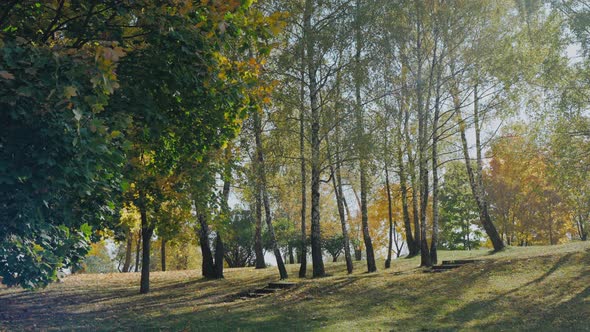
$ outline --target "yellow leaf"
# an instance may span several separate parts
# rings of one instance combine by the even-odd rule
[[[71,99],[72,97],[77,96],[77,91],[76,87],[72,86],[68,86],[64,88],[63,96],[67,99]]]

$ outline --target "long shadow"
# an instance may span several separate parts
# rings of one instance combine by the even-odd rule
[[[260,299],[225,303],[223,298],[228,294],[263,285],[277,277],[273,275],[264,275],[250,279],[245,283],[230,276],[224,281],[214,281],[203,279],[193,279],[178,283],[154,284],[150,294],[140,296],[134,288],[117,286],[92,293],[93,288],[84,293],[75,287],[59,292],[47,292],[42,299],[29,295],[19,294],[19,300],[32,301],[37,305],[47,305],[54,301],[68,303],[65,307],[61,305],[39,312],[18,316],[3,317],[0,312],[0,324],[8,319],[7,326],[17,330],[23,329],[32,317],[38,321],[38,329],[76,329],[90,326],[105,330],[110,327],[96,326],[96,318],[118,322],[114,329],[148,330],[152,329],[175,330],[234,330],[238,327],[243,330],[274,330],[287,327],[294,331],[324,328],[328,317],[338,316],[342,321],[374,317],[390,311],[392,318],[387,327],[397,330],[410,326],[427,328],[429,322],[423,318],[438,316],[451,303],[460,299],[463,294],[482,282],[482,278],[487,278],[490,269],[479,266],[467,266],[454,271],[437,274],[400,275],[393,278],[390,274],[355,274],[351,276],[340,275],[319,280],[288,292],[275,294]],[[473,302],[452,312],[440,322],[452,328],[457,328],[470,321],[488,314],[497,307],[496,302],[523,289],[543,282],[571,259],[572,253],[562,257],[538,278],[487,300]],[[560,306],[558,312],[574,309],[584,305],[590,291],[588,287]],[[73,307],[89,303],[101,305],[88,307],[88,311],[75,313],[68,311]],[[510,262],[497,262],[492,265],[494,270],[505,268]],[[578,278],[587,279],[590,270],[586,270]],[[64,319],[63,326],[54,326],[60,319]],[[494,329],[493,325],[481,325],[477,327]],[[359,283],[366,278],[371,278],[371,282]],[[171,309],[182,306],[180,313]],[[497,322],[506,326],[510,321]],[[331,298],[337,298],[339,302],[331,302]],[[338,270],[341,266],[336,266],[331,270]],[[403,312],[404,317],[396,316]],[[42,322],[46,317],[48,322]]]
[[[524,289],[538,285],[544,281],[556,271],[565,264],[570,261],[574,254],[575,253],[570,253],[563,256],[548,270],[539,277],[524,284],[497,295],[488,299],[476,301],[459,308],[445,318],[445,321],[461,325],[465,323],[483,318],[485,318],[490,315],[497,314],[496,310],[501,306],[499,302]],[[513,308],[524,313],[530,308],[527,306],[522,306],[522,302],[519,301],[520,308]],[[492,328],[492,327],[502,323],[498,321],[492,325],[482,325],[477,328]],[[504,323],[508,325],[519,323],[518,321],[511,321],[507,319]],[[513,307],[511,303],[506,304],[511,307]]]
[[[189,307],[220,303],[229,290],[239,291],[247,287],[255,288],[263,285],[270,280],[274,280],[273,276],[265,276],[249,279],[247,283],[232,279],[231,274],[227,280],[217,280],[197,279],[161,286],[153,283],[151,292],[146,295],[139,295],[137,288],[126,286],[122,287],[114,283],[112,287],[105,287],[101,289],[90,288],[80,292],[77,288],[56,289],[52,291],[11,293],[0,295],[0,325],[12,326],[16,329],[21,329],[34,323],[40,328],[56,328],[55,323],[65,318],[76,321],[94,323],[96,318],[109,319],[116,319],[126,312],[133,311],[146,316],[159,312],[162,307]],[[88,310],[83,312],[75,312],[79,310]]]

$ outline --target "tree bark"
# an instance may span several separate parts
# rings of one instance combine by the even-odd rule
[[[348,274],[353,273],[353,265],[350,247],[350,243],[348,229],[349,228],[345,213],[344,199],[344,195],[341,180],[341,174],[340,169],[341,165],[340,156],[340,144],[341,130],[340,125],[338,122],[335,127],[335,140],[336,138],[335,147],[336,150],[335,155],[335,163],[333,163],[330,142],[326,139],[328,150],[330,168],[332,183],[336,199],[339,217],[340,219],[344,245],[344,251]],[[338,73],[336,80],[336,95],[340,96],[341,93],[340,88],[340,76]],[[336,109],[339,110],[342,104],[338,101],[336,103]]]
[[[166,244],[168,242],[164,239],[162,239],[161,242],[161,269],[164,273],[166,270]]]
[[[367,260],[367,268],[368,272],[374,272],[377,270],[375,262],[374,252],[368,224],[368,220],[367,197],[368,193],[367,172],[367,138],[365,133],[361,95],[361,69],[362,36],[361,25],[361,0],[356,0],[355,25],[355,92],[355,108],[357,120],[357,136],[358,134],[357,149],[359,158],[360,170],[361,212],[361,220]]]
[[[388,169],[386,164],[385,171],[386,187],[388,203],[388,211],[389,233],[389,241],[387,258],[385,262],[385,270],[391,267],[392,254],[393,244],[393,227],[394,229],[393,220],[392,201],[391,190],[389,180],[389,174]]]
[[[581,241],[587,241],[588,236],[588,232],[585,228],[584,223],[584,219],[582,215],[579,215],[578,218],[577,225],[578,231],[580,238]]]
[[[272,217],[270,207],[270,201],[267,189],[266,173],[261,136],[262,130],[262,125],[260,115],[256,112],[253,116],[254,120],[255,142],[256,143],[257,157],[258,183],[259,189],[262,193],[265,212],[265,217],[268,230],[270,237],[271,244],[277,263],[281,279],[287,279],[288,275],[284,263],[282,256],[277,243],[273,225],[272,222]]]
[[[132,252],[133,238],[132,234],[131,229],[128,229],[126,235],[126,249],[124,262],[122,270],[122,272],[130,272],[131,262],[132,256]]]
[[[408,241],[409,257],[417,255],[420,251],[420,230],[418,208],[418,200],[415,165],[415,159],[412,153],[412,149],[409,125],[410,115],[408,109],[406,79],[406,65],[402,63],[402,102],[400,110],[400,120],[403,115],[403,141],[405,142],[408,165],[407,172],[404,168],[403,163],[403,155],[400,146],[398,159],[400,167],[400,182],[402,193],[402,202],[406,201],[404,214],[409,224],[409,213],[407,205],[408,193],[407,179],[409,175],[410,182],[410,186],[412,190],[412,209],[413,213],[412,217],[414,226],[414,233],[412,241]],[[411,233],[411,227],[406,226],[410,233]],[[400,131],[400,137],[402,136]]]
[[[289,264],[295,264],[295,260],[293,248],[291,245],[288,245]]]
[[[362,250],[359,246],[357,249],[356,247],[354,251],[355,255],[355,260],[357,261],[361,261],[362,259]]]
[[[432,203],[433,207],[432,220],[432,235],[430,253],[431,264],[435,265],[438,264],[438,255],[437,250],[439,230],[439,189],[438,166],[438,130],[440,114],[440,103],[441,95],[440,91],[441,87],[441,80],[442,70],[436,59],[436,47],[435,45],[434,54],[433,67],[436,66],[436,88],[435,95],[434,116],[432,126],[432,175],[433,179],[432,190]],[[444,49],[441,53],[441,60],[444,53]],[[435,38],[435,44],[437,39]]]
[[[347,232],[347,237],[348,244],[344,244],[349,247],[349,254],[350,252],[350,226],[349,222],[351,215],[347,201],[344,195],[343,186],[342,182],[341,167],[342,163],[338,155],[336,157],[336,178],[338,190],[340,194],[340,200],[344,209],[346,218],[345,220],[346,224],[345,224]],[[360,260],[360,258],[356,260]],[[340,142],[337,143],[340,144]],[[353,267],[352,263],[351,264]]]
[[[403,152],[400,144],[399,143],[397,152],[398,154],[398,167],[400,183],[400,187],[402,203],[402,211],[404,224],[404,228],[406,235],[406,240],[409,252],[407,257],[412,257],[418,254],[418,247],[413,236],[412,231],[411,222],[409,213],[408,200],[408,194],[407,179],[405,169],[403,162]]]
[[[230,209],[229,206],[229,198],[231,186],[232,166],[232,156],[231,143],[225,149],[225,165],[222,176],[223,176],[222,201],[220,214],[229,216]],[[225,250],[223,243],[220,229],[217,229],[216,233],[215,248],[215,266],[216,278],[220,279],[224,277],[223,273]]]
[[[140,287],[140,294],[147,294],[149,291],[150,282],[149,278],[150,274],[150,255],[151,237],[152,237],[154,228],[149,223],[147,217],[147,213],[144,206],[140,207],[142,235],[142,261]]]
[[[262,203],[261,194],[257,187],[255,201],[256,207],[255,206],[256,211],[255,239],[254,247],[255,251],[255,268],[258,269],[266,268],[266,264],[264,259],[264,255],[262,243]]]
[[[134,272],[138,272],[140,267],[141,243],[142,235],[141,230],[142,229],[138,230],[138,236],[136,244],[136,252]]]
[[[197,212],[198,221],[200,225],[199,234],[199,239],[202,255],[202,273],[203,277],[210,279],[216,278],[217,274],[215,269],[215,265],[209,242],[209,228],[207,223],[206,218],[201,212]]]
[[[224,246],[222,240],[221,235],[218,231],[217,234],[215,244],[215,278],[218,279],[223,279],[224,277],[223,272],[224,260],[223,262],[224,256]]]
[[[484,194],[483,181],[477,181],[481,176],[475,174],[471,162],[466,135],[466,126],[461,114],[459,98],[456,92],[455,92],[453,97],[455,112],[458,118],[463,153],[471,189],[478,208],[480,221],[492,243],[495,251],[499,251],[504,248],[504,244],[495,227],[491,219],[488,209],[487,201],[485,199]],[[480,130],[476,124],[476,147],[478,158],[478,169],[480,168],[482,163],[481,156],[481,146],[479,143],[479,135]],[[478,117],[478,102],[477,89],[474,89],[474,117]],[[456,87],[454,90],[457,91]]]
[[[305,124],[304,117],[305,113],[304,109],[305,95],[305,84],[304,80],[305,74],[305,47],[301,47],[301,57],[300,80],[300,97],[299,140],[300,165],[301,169],[301,232],[300,247],[298,255],[298,263],[300,263],[299,278],[303,278],[306,276],[307,264],[307,247],[306,224],[307,202],[307,190],[306,186],[307,182],[305,156]]]
[[[332,175],[331,177],[337,203],[338,212],[340,220],[344,244],[345,259],[346,261],[348,275],[353,272],[353,266],[351,254],[350,249],[350,244],[348,232],[348,226],[345,215],[344,206],[342,199],[343,194],[341,191],[341,186],[339,187],[335,170],[330,159],[330,168]],[[338,169],[339,163],[337,160],[336,165]],[[335,157],[338,158],[338,156]]]
[[[264,201],[264,205],[266,213],[266,221],[271,241],[272,248],[277,261],[277,266],[279,270],[280,279],[288,279],[288,274],[277,243],[273,225],[272,224],[272,220],[270,211],[270,207],[268,195],[265,188],[263,189]]]
[[[419,173],[420,207],[419,220],[420,218],[420,240],[421,266],[427,267],[432,265],[428,248],[426,233],[426,219],[428,203],[429,189],[428,179],[429,181],[427,153],[427,144],[426,140],[427,134],[427,121],[423,103],[423,92],[422,71],[423,67],[422,50],[422,27],[421,16],[422,12],[420,2],[416,2],[416,10],[417,14],[416,27],[417,76],[416,83],[417,110],[418,120],[418,163]]]
[[[313,277],[324,277],[325,273],[321,243],[320,212],[320,125],[321,118],[318,97],[317,68],[315,61],[315,41],[313,37],[312,18],[314,7],[314,0],[305,0],[304,19],[304,37],[307,51],[306,60],[309,82],[309,86],[311,110],[311,181],[311,244],[313,273]]]
[[[408,166],[408,170],[410,177],[410,184],[412,191],[412,204],[414,231],[414,241],[416,245],[417,250],[416,254],[420,253],[421,243],[421,235],[419,217],[419,210],[418,206],[419,200],[419,191],[415,163],[414,159],[412,155],[409,138],[409,135],[407,135],[407,140],[408,150],[407,152],[409,161]]]

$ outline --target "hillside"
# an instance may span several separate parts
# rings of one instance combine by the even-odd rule
[[[250,300],[235,300],[238,293],[259,287],[277,279],[276,269],[256,270],[251,268],[226,270],[224,281],[206,281],[201,279],[199,271],[155,272],[152,276],[152,292],[147,295],[138,295],[139,274],[76,275],[36,292],[28,292],[18,289],[0,289],[0,330],[77,330],[81,329],[116,330],[330,330],[336,331],[365,330],[399,331],[414,330],[590,330],[590,243],[577,242],[558,246],[544,247],[510,248],[493,256],[484,250],[468,252],[440,252],[441,259],[477,258],[487,261],[442,273],[425,273],[418,267],[418,258],[394,260],[393,269],[372,274],[364,273],[364,262],[357,262],[353,276],[346,276],[343,263],[327,264],[329,277],[318,280],[291,280],[299,283],[295,289]],[[290,275],[295,276],[298,266],[289,265]]]

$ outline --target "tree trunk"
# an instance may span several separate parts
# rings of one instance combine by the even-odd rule
[[[409,121],[410,115],[408,109],[407,100],[408,96],[406,83],[406,65],[402,65],[402,100],[399,117],[400,117],[400,127],[403,127],[403,136],[400,128],[399,136],[403,139],[399,139],[405,143],[408,162],[408,167],[406,171],[403,161],[403,152],[401,148],[401,143],[398,149],[398,159],[400,170],[400,183],[402,198],[402,205],[404,216],[404,220],[406,227],[408,247],[409,252],[408,257],[412,257],[418,254],[420,250],[420,229],[419,225],[416,177],[414,157],[412,155],[412,150],[411,139],[409,129]],[[407,184],[408,174],[410,179],[410,184],[412,191],[412,203],[414,231],[413,238],[411,234],[411,227],[409,218],[408,199],[408,186]],[[403,118],[403,126],[402,125],[402,116]]]
[[[308,74],[311,110],[311,183],[311,244],[313,271],[313,277],[323,277],[325,274],[321,244],[320,211],[320,146],[321,142],[320,135],[320,123],[321,119],[318,98],[317,69],[315,61],[315,39],[313,35],[312,18],[315,0],[305,0],[304,19],[304,36],[306,47],[306,62]]]
[[[367,194],[368,196],[367,169],[367,148],[368,144],[364,126],[361,95],[362,73],[361,61],[362,43],[361,18],[361,0],[356,0],[355,25],[355,93],[355,106],[357,126],[357,147],[359,159],[360,169],[361,213],[361,220],[367,260],[367,268],[368,272],[374,272],[377,270],[372,242],[370,235],[368,223]]]
[[[405,168],[403,165],[403,152],[400,144],[398,147],[398,161],[399,169],[400,187],[402,203],[402,211],[404,223],[404,228],[406,235],[406,240],[409,252],[407,257],[412,257],[418,254],[418,248],[416,244],[412,233],[411,222],[409,212],[408,203],[408,199],[407,180],[405,172]]]
[[[273,249],[277,262],[277,266],[279,270],[280,275],[280,279],[287,279],[288,277],[287,271],[283,260],[277,243],[273,225],[272,224],[268,194],[267,195],[266,189],[263,189],[264,193],[263,192],[264,198],[264,205],[266,213],[266,221]]]
[[[262,203],[261,194],[257,187],[256,192],[255,202],[256,206],[256,214],[255,237],[254,249],[255,251],[255,268],[258,269],[266,268],[266,264],[264,259],[264,255],[262,243]]]
[[[345,243],[345,256],[348,255],[347,259],[347,272],[352,273],[354,266],[352,263],[352,259],[350,249],[350,232],[349,234],[350,226],[349,222],[351,216],[347,201],[344,195],[342,180],[341,169],[341,160],[338,154],[336,157],[336,178],[337,186],[341,203],[345,213],[344,226],[346,230],[346,236],[344,236],[344,229],[343,234]],[[349,269],[348,262],[350,259],[350,267]],[[340,132],[338,132],[338,137],[340,137]],[[340,145],[340,141],[338,141],[338,145]],[[342,225],[342,218],[341,220],[341,227]],[[337,127],[338,129],[341,127]],[[348,254],[346,253],[348,250]]]
[[[409,170],[411,183],[412,195],[412,209],[413,213],[414,235],[414,240],[416,244],[417,249],[418,249],[416,254],[418,254],[420,250],[421,246],[421,235],[419,217],[419,210],[418,206],[419,200],[419,193],[418,195],[419,190],[417,180],[415,164],[413,160],[409,164]],[[411,158],[411,156],[408,157]]]
[[[353,267],[352,258],[350,250],[350,243],[348,231],[348,224],[346,220],[345,210],[343,200],[343,195],[340,171],[340,156],[339,151],[340,139],[339,141],[340,133],[340,128],[338,124],[335,129],[336,129],[336,163],[335,161],[336,170],[334,169],[334,165],[332,161],[330,147],[330,143],[327,141],[330,167],[332,183],[334,190],[338,210],[338,214],[340,219],[344,245],[345,260],[346,262],[348,275],[353,272]],[[337,94],[339,94],[338,90]]]
[[[391,267],[392,254],[393,244],[393,231],[394,229],[392,212],[392,201],[391,190],[389,180],[389,174],[388,169],[386,164],[385,171],[386,187],[388,203],[388,210],[389,232],[389,241],[387,258],[385,262],[385,270]]]
[[[142,234],[140,230],[142,229],[138,230],[138,236],[136,244],[136,252],[135,263],[134,272],[138,272],[139,270],[140,265],[141,245]]]
[[[232,168],[232,152],[231,143],[224,149],[225,155],[225,166],[222,174],[223,178],[222,199],[220,214],[228,219],[230,210],[229,205],[229,198],[231,186]],[[220,230],[216,230],[215,251],[215,266],[216,278],[220,279],[224,277],[223,272],[225,251]]]
[[[330,164],[330,169],[332,173],[332,176],[331,176],[337,203],[339,217],[340,219],[344,245],[345,258],[347,267],[348,274],[351,274],[353,271],[353,266],[351,254],[350,249],[350,244],[348,232],[348,225],[346,219],[342,198],[343,194],[340,190],[339,186],[337,182],[337,176],[334,175],[335,173],[334,167]],[[336,167],[339,167],[338,162]]]
[[[209,242],[209,230],[206,218],[201,212],[197,212],[197,217],[200,225],[199,234],[199,239],[202,255],[202,273],[203,277],[210,279],[216,278],[216,272],[212,254]]]
[[[432,190],[432,203],[433,207],[432,220],[432,235],[430,253],[431,264],[435,265],[438,264],[438,255],[437,250],[439,230],[439,201],[438,197],[439,193],[438,162],[438,130],[440,114],[440,103],[441,95],[440,91],[441,87],[441,80],[442,70],[436,60],[436,47],[435,45],[434,54],[433,67],[437,65],[436,74],[436,85],[434,115],[432,127],[432,175],[433,179]],[[443,53],[441,51],[441,58],[443,57]]]
[[[399,258],[403,249],[404,243],[399,241],[398,238],[396,234],[396,226],[394,222],[394,242],[396,250],[396,258]]]
[[[151,237],[152,237],[154,228],[148,224],[147,213],[144,207],[140,207],[142,235],[142,261],[140,287],[140,294],[146,294],[149,292],[150,260],[150,255]]]
[[[458,118],[463,153],[472,193],[476,202],[478,208],[480,221],[492,243],[495,251],[499,251],[504,248],[504,244],[493,223],[489,214],[487,202],[484,196],[483,181],[477,181],[471,162],[466,135],[466,126],[461,114],[459,98],[455,92],[453,98],[455,110]],[[476,147],[478,158],[478,169],[480,168],[479,164],[482,164],[481,155],[481,146],[479,143],[479,126],[477,123],[476,128]],[[478,116],[478,102],[477,89],[474,89],[474,121],[477,122]],[[477,174],[477,178],[481,178],[481,176]],[[457,91],[459,89],[453,89]]]
[[[122,270],[122,272],[130,272],[131,265],[132,253],[133,238],[132,234],[131,229],[128,229],[126,235],[126,247],[125,258]]]
[[[257,154],[257,159],[258,183],[259,189],[262,193],[265,212],[265,217],[271,243],[279,271],[281,279],[287,279],[288,275],[277,243],[273,225],[272,222],[272,217],[270,207],[270,201],[267,189],[266,172],[264,160],[264,156],[261,138],[262,126],[260,115],[256,111],[253,116],[256,148]]]
[[[588,233],[584,226],[584,219],[581,214],[580,216],[579,214],[577,223],[578,227],[578,231],[580,238],[581,241],[587,241]]]
[[[426,233],[426,218],[428,203],[429,188],[428,179],[429,175],[427,166],[427,144],[425,140],[427,136],[427,121],[425,111],[423,105],[422,67],[423,63],[422,54],[422,34],[421,11],[420,4],[416,1],[417,13],[417,19],[416,23],[417,33],[416,43],[417,57],[417,75],[416,90],[417,102],[418,126],[418,157],[419,179],[420,201],[420,210],[419,214],[420,226],[420,240],[421,266],[431,266],[430,256],[428,248]]]
[[[161,241],[161,269],[163,272],[166,271],[166,245],[167,241],[163,239]]]
[[[218,230],[215,243],[215,277],[216,279],[220,279],[224,278],[223,272],[224,262],[223,260],[224,256],[224,246],[222,240],[221,235]]]
[[[355,248],[354,252],[355,256],[355,260],[357,261],[361,261],[362,259],[362,250],[359,246],[358,248]]]
[[[300,111],[299,126],[300,124],[299,146],[301,174],[301,229],[301,240],[298,256],[298,262],[300,265],[299,274],[299,278],[303,278],[306,276],[307,260],[307,248],[306,225],[307,201],[307,191],[306,186],[307,182],[305,156],[305,126],[304,118],[305,84],[304,80],[305,74],[305,48],[301,46],[301,62],[300,105]]]
[[[293,248],[289,243],[288,247],[289,263],[289,264],[293,264],[295,263],[295,259],[293,249]]]

